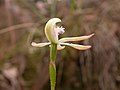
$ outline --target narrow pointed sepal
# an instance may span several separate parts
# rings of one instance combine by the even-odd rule
[[[35,47],[42,47],[52,44],[50,42],[42,43],[38,43],[32,42],[31,45]]]
[[[59,40],[59,43],[69,42],[74,41],[78,41],[85,40],[90,38],[95,34],[93,34],[86,36],[74,37],[69,37],[63,38]]]
[[[74,44],[66,43],[59,43],[62,45],[66,45],[74,48],[80,50],[86,50],[90,48],[92,47],[89,45],[85,45],[87,46],[83,45]]]

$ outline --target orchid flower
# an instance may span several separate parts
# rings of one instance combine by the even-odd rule
[[[64,29],[66,29],[61,26],[57,26],[56,24],[62,21],[58,18],[53,18],[51,19],[46,23],[45,30],[45,34],[49,42],[42,43],[38,43],[32,42],[32,44],[31,45],[35,47],[43,47],[49,45],[50,47],[50,61],[49,70],[50,76],[51,86],[51,90],[55,90],[56,74],[56,68],[55,64],[56,54],[57,50],[61,50],[65,48],[65,46],[69,46],[76,49],[81,50],[86,50],[92,47],[89,45],[84,46],[86,45],[82,45],[70,43],[67,42],[79,41],[88,39],[94,35],[94,34],[89,35],[87,36],[71,37],[67,37],[59,39],[58,37],[59,35],[64,33],[65,32]]]
[[[66,42],[76,41],[80,41],[83,40],[88,39],[94,35],[94,34],[89,35],[87,36],[73,37],[69,37],[58,39],[58,37],[59,35],[64,33],[65,32],[64,29],[66,28],[64,28],[61,26],[62,27],[56,26],[56,22],[57,23],[62,21],[58,18],[53,18],[51,19],[50,19],[47,23],[45,27],[45,34],[49,42],[42,43],[38,43],[32,42],[32,46],[37,47],[43,47],[51,44],[52,43],[58,44],[57,45],[57,50],[61,50],[65,48],[65,46],[69,46],[79,50],[85,50],[91,48],[91,46],[90,45],[84,46],[86,45],[81,45],[69,43]]]

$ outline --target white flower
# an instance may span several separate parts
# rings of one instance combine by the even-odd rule
[[[53,18],[51,19],[46,23],[45,30],[45,34],[49,42],[42,43],[38,43],[32,42],[32,46],[37,47],[43,47],[51,44],[52,43],[58,44],[57,45],[57,50],[61,50],[65,48],[65,46],[69,46],[79,50],[85,50],[91,48],[91,46],[89,45],[82,45],[69,43],[67,42],[78,41],[84,40],[88,39],[94,35],[95,34],[93,34],[86,36],[72,37],[67,37],[59,39],[58,37],[59,35],[64,33],[65,32],[64,29],[66,29],[61,26],[62,27],[60,27],[55,24],[62,21],[58,18]]]

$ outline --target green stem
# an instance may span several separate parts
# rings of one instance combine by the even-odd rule
[[[53,0],[51,6],[51,17],[55,17],[56,11],[56,5],[57,1],[55,0]]]
[[[51,90],[55,90],[56,80],[56,69],[55,62],[57,50],[57,44],[52,43],[51,45],[50,52],[50,61],[49,68],[50,80],[51,86]]]

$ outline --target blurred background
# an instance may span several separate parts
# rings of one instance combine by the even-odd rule
[[[47,41],[46,37],[44,33],[44,27],[46,23],[50,18],[54,17],[58,17],[62,20],[62,24],[65,28],[65,33],[59,37],[73,36],[88,35],[95,32],[95,36],[88,40],[80,42],[75,42],[77,43],[86,45],[92,45],[91,49],[84,51],[78,51],[72,48],[68,47],[61,51],[58,51],[57,56],[56,62],[57,70],[57,81],[56,90],[120,90],[120,0],[0,0],[0,90],[50,90],[49,75],[48,71],[49,57],[49,47],[35,48],[30,45],[32,41],[39,42],[43,42]]]

